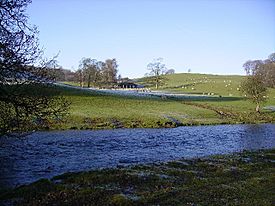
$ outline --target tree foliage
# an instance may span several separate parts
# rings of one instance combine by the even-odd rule
[[[66,113],[69,103],[61,97],[56,95],[55,90],[52,85],[52,82],[48,72],[47,65],[52,61],[46,61],[42,59],[42,52],[39,47],[38,40],[38,32],[36,27],[28,24],[28,18],[25,13],[27,5],[32,2],[29,0],[4,0],[0,2],[0,134],[5,134],[17,131],[26,131],[47,126],[52,119],[56,118],[60,118]]]
[[[243,81],[241,85],[242,91],[247,97],[249,99],[254,103],[256,104],[256,112],[259,112],[260,110],[260,103],[265,101],[267,99],[265,99],[267,92],[267,88],[264,83],[261,77],[257,75],[252,75],[250,76],[249,76]]]
[[[266,101],[267,87],[270,87],[275,88],[275,53],[273,53],[265,60],[252,60],[254,61],[249,60],[245,62],[243,66],[248,76],[242,83],[242,91],[252,102],[256,103],[256,111],[259,112],[260,108],[260,103]]]

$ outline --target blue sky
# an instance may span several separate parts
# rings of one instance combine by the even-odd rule
[[[119,65],[119,73],[124,77],[142,77],[147,71],[146,66],[155,58],[162,57],[167,68],[175,69],[177,73],[185,72],[189,69],[195,73],[232,74],[244,74],[242,66],[245,61],[251,59],[265,59],[270,54],[275,52],[275,0],[165,0],[33,0],[27,11],[30,18],[30,22],[38,26],[40,43],[44,47],[46,57],[52,57],[60,51],[58,59],[60,65],[69,69],[77,69],[81,58],[88,57],[103,60],[110,58],[116,58]]]

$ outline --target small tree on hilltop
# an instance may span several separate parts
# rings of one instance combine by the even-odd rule
[[[253,76],[248,76],[242,83],[241,85],[242,91],[247,97],[249,99],[254,103],[256,104],[256,112],[260,112],[260,103],[264,102],[266,100],[265,97],[267,92],[267,88],[262,80],[262,79],[260,76],[256,75],[251,75]]]
[[[165,64],[162,63],[163,59],[161,58],[157,58],[159,59],[154,59],[153,62],[152,62],[147,65],[147,69],[149,70],[149,76],[152,76],[149,79],[155,86],[157,90],[159,87],[159,86],[163,85],[166,79],[164,76],[165,72],[166,72],[166,68]]]

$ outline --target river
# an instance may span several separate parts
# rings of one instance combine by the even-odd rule
[[[81,130],[35,132],[23,138],[0,137],[0,188],[12,187],[33,182],[41,178],[49,178],[67,172],[71,172],[136,164],[145,163],[150,163],[173,160],[181,158],[193,158],[206,156],[216,154],[224,154],[246,150],[253,150],[271,148],[275,148],[275,124],[262,124],[258,125],[228,125],[206,126],[199,126],[158,129],[126,129],[104,130]]]

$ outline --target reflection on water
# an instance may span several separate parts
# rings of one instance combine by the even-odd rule
[[[183,158],[192,158],[215,154],[221,154],[239,151],[266,148],[271,148],[275,146],[275,124],[263,124],[261,125],[228,125],[208,126],[182,127],[167,129],[126,129],[91,131],[66,131],[44,132],[36,132],[22,139],[10,138],[4,138],[0,139],[0,187],[9,187],[32,182],[41,178],[50,178],[56,175],[71,171],[77,171],[94,169],[141,163],[148,163]]]

